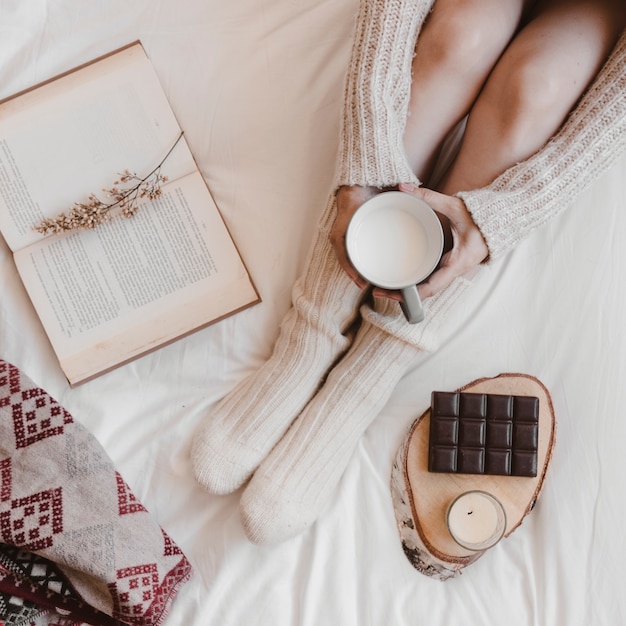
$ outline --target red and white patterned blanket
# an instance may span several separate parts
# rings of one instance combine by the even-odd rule
[[[125,624],[148,626],[161,624],[178,589],[191,575],[191,567],[185,556],[136,498],[98,441],[60,405],[14,366],[0,359],[0,626],[92,624],[103,626]]]

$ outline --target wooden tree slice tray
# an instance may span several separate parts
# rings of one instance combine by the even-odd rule
[[[481,378],[458,390],[465,392],[530,396],[539,398],[539,428],[537,458],[537,477],[527,477],[477,474],[437,473],[428,471],[430,408],[415,421],[397,455],[392,470],[391,487],[394,509],[404,551],[412,565],[419,571],[432,577],[444,580],[454,576],[483,555],[485,551],[475,552],[462,547],[454,541],[447,527],[446,514],[450,503],[458,496],[466,491],[481,490],[493,494],[505,508],[507,521],[504,537],[508,537],[522,522],[534,506],[543,485],[555,442],[556,422],[552,401],[548,389],[537,379],[528,375],[506,373],[493,378]]]

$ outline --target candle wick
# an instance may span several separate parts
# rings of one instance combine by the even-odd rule
[[[473,510],[469,511],[468,510],[467,515],[469,515],[473,514]]]

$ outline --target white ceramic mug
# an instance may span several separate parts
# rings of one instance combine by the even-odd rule
[[[401,291],[403,299],[401,307],[409,323],[420,323],[424,318],[422,303],[416,286],[432,273],[440,261],[444,247],[444,233],[441,223],[434,210],[427,203],[412,195],[397,190],[378,194],[359,207],[350,220],[346,233],[346,248],[350,261],[359,274],[370,283],[381,288]]]

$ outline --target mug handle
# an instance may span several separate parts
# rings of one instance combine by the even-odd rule
[[[401,308],[408,322],[412,324],[418,323],[424,320],[425,317],[421,300],[416,285],[412,285],[401,290],[403,300],[400,303]]]

